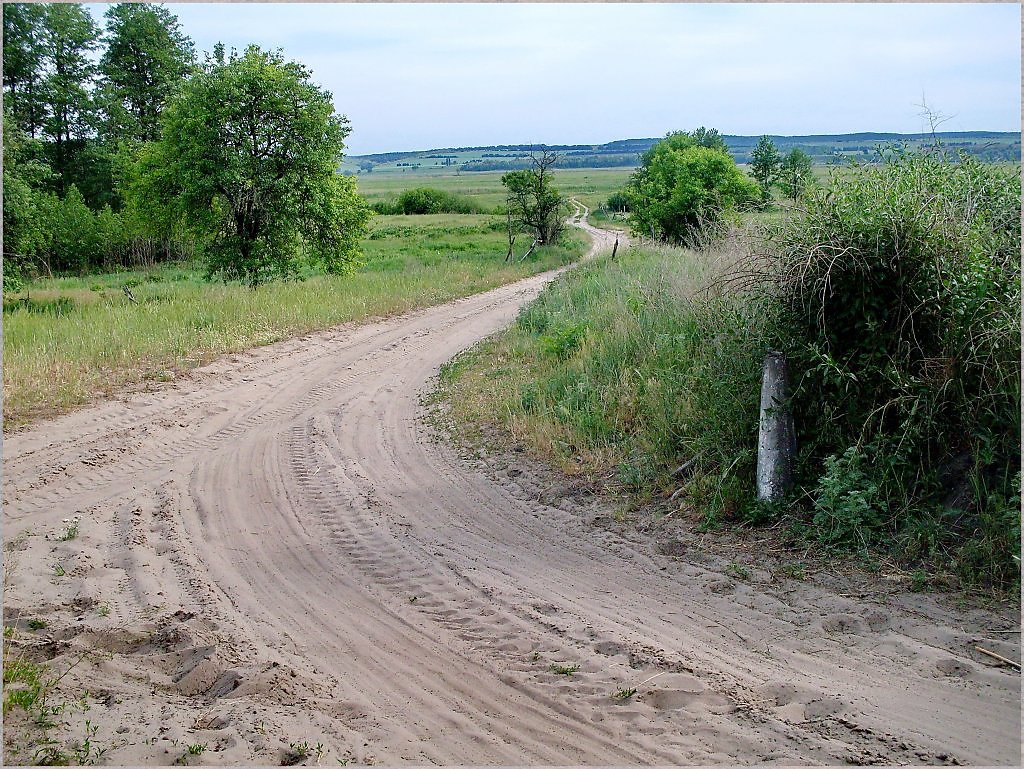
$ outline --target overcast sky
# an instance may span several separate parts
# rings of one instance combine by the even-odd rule
[[[731,134],[799,134],[868,131],[918,132],[928,127],[921,115],[921,101],[950,118],[940,130],[1020,130],[1020,7],[1013,4],[303,4],[167,4],[202,52],[218,41],[240,48],[250,43],[275,48],[311,67],[315,80],[332,92],[338,111],[349,116],[353,129],[347,143],[349,154],[495,144],[544,143],[601,143],[617,139],[658,136],[703,125]],[[100,17],[103,6],[89,6]]]

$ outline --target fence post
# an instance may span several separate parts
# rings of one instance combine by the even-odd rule
[[[795,437],[792,414],[790,409],[785,355],[780,352],[771,352],[766,356],[763,366],[757,462],[757,497],[763,501],[775,501],[783,497],[792,482],[792,464],[795,452]]]

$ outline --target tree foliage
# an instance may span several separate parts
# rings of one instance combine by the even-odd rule
[[[564,228],[564,218],[568,211],[567,201],[552,184],[552,168],[558,158],[556,154],[545,149],[540,153],[531,153],[532,168],[513,171],[504,174],[501,180],[507,191],[507,204],[512,226],[521,228],[531,232],[541,244],[555,243]]]
[[[44,85],[48,109],[43,121],[43,131],[58,144],[88,137],[93,129],[94,108],[91,91],[92,82],[97,69],[89,54],[98,47],[100,32],[90,15],[81,5],[70,3],[51,3],[45,5],[43,47],[48,66]]]
[[[106,48],[100,62],[102,102],[107,116],[106,135],[112,140],[155,141],[160,135],[159,116],[167,100],[195,63],[194,44],[181,30],[177,17],[161,6],[133,3],[118,3],[106,11]]]
[[[310,82],[310,71],[297,62],[286,61],[280,52],[268,52],[251,45],[243,54],[211,59],[173,95],[163,114],[161,139],[141,154],[129,192],[134,210],[145,215],[159,231],[183,226],[205,242],[210,273],[256,285],[273,278],[294,275],[304,258],[319,262],[328,272],[343,272],[357,264],[359,240],[364,233],[371,212],[356,192],[354,179],[336,174],[348,129],[348,119],[335,115],[330,94]]]
[[[813,179],[811,157],[797,147],[788,152],[781,162],[779,173],[779,184],[786,196],[797,202],[803,197]]]
[[[637,234],[658,237],[677,243],[690,243],[703,226],[718,222],[727,211],[746,208],[761,198],[756,185],[741,172],[729,154],[722,149],[724,143],[714,130],[699,129],[695,133],[679,132],[670,133],[642,156],[640,165],[631,177],[626,189],[630,204],[630,224]]]
[[[782,160],[780,153],[771,138],[766,135],[761,137],[751,155],[750,172],[760,187],[763,202],[768,203],[771,198],[771,188],[779,176]]]
[[[12,120],[33,139],[42,129],[46,101],[44,91],[44,37],[46,9],[42,4],[14,3],[4,3],[3,8],[3,80],[5,105],[10,111],[5,116],[5,125],[10,126]]]
[[[20,127],[12,114],[13,106],[5,103],[4,108],[3,175],[3,238],[4,284],[6,290],[13,289],[26,268],[34,263],[46,237],[41,208],[45,193],[39,191],[53,175],[49,166],[40,159],[40,142],[29,137]]]

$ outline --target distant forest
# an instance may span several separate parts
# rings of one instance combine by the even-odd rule
[[[419,168],[443,165],[466,171],[503,171],[530,167],[528,153],[533,150],[547,149],[559,153],[558,168],[632,167],[637,164],[639,156],[657,142],[659,138],[621,139],[600,145],[505,145],[446,148],[412,152],[383,153],[348,157],[341,169],[349,173],[371,173],[377,166]],[[868,162],[875,158],[880,147],[897,143],[917,148],[938,141],[951,152],[961,152],[987,162],[1021,162],[1021,135],[1009,132],[969,131],[907,134],[866,132],[846,134],[793,136],[769,135],[781,153],[797,148],[808,154],[816,165],[837,165],[854,161]],[[747,164],[760,136],[723,135],[736,163]]]

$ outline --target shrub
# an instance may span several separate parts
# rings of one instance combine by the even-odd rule
[[[62,200],[50,195],[45,211],[49,242],[46,251],[49,255],[51,268],[57,271],[81,272],[93,264],[98,264],[104,246],[101,233],[97,229],[95,216],[86,205],[83,196],[73,184]]]
[[[607,200],[607,209],[611,211],[620,212],[628,212],[630,209],[630,203],[629,196],[623,191],[616,191],[609,196]]]
[[[894,150],[880,166],[860,168],[807,195],[805,210],[775,227],[767,241],[776,303],[770,334],[773,344],[788,353],[797,386],[793,398],[799,442],[798,479],[805,488],[814,489],[815,523],[821,537],[833,543],[868,539],[870,530],[882,524],[896,537],[938,510],[958,510],[955,527],[945,529],[945,544],[959,547],[979,535],[1004,539],[1003,553],[1017,552],[1012,529],[994,532],[990,498],[978,489],[996,487],[996,498],[1012,496],[1009,483],[1020,463],[1020,183],[1018,173],[937,152],[913,154]]]
[[[395,201],[377,201],[371,206],[377,213],[385,215],[420,215],[450,213],[461,214],[488,213],[485,209],[472,199],[439,189],[426,187],[404,190]]]
[[[661,238],[677,244],[693,245],[698,242],[702,229],[716,225],[731,211],[748,209],[758,203],[761,198],[757,184],[742,173],[726,150],[720,148],[718,141],[704,147],[696,133],[673,133],[644,153],[640,166],[630,179],[626,192],[629,203],[631,228],[639,235]]]

